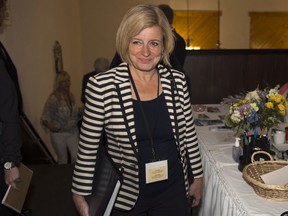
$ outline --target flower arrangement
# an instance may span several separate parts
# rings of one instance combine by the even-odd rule
[[[267,132],[273,127],[280,123],[281,117],[286,115],[286,107],[288,107],[288,103],[286,99],[283,95],[279,94],[279,84],[275,88],[262,90],[258,89],[249,92],[241,98],[236,99],[230,106],[229,113],[225,117],[225,122],[227,126],[233,128],[237,134],[242,134],[251,130],[254,130],[259,128]]]

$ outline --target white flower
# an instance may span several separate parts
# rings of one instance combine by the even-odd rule
[[[259,98],[258,90],[253,90],[255,91],[248,92],[245,98],[245,100],[249,101],[250,102],[255,102],[255,100],[258,104],[261,100],[260,96]]]
[[[240,112],[237,110],[235,110],[231,115],[231,121],[235,123],[239,123],[241,120]]]
[[[258,105],[255,103],[251,103],[250,106],[257,112],[259,109]]]
[[[278,89],[274,88],[275,89],[270,89],[269,92],[266,97],[268,98],[272,96],[276,96],[278,93]]]

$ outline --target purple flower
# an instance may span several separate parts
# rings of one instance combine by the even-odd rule
[[[254,109],[249,110],[251,111],[249,116],[248,117],[248,122],[251,123],[257,122],[259,119],[259,117],[257,113]]]
[[[249,109],[250,105],[249,104],[244,104],[240,106],[239,105],[239,109],[240,117],[243,118],[244,118],[246,111],[247,113],[247,109]]]

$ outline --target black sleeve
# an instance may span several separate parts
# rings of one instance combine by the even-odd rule
[[[12,80],[7,71],[4,61],[0,57],[0,120],[1,124],[0,137],[0,152],[1,162],[6,161],[12,161],[18,163],[22,160],[20,151],[22,144],[22,139],[20,126],[19,121],[18,101],[17,92],[15,85]]]
[[[24,114],[23,113],[23,103],[22,96],[18,80],[17,70],[14,64],[5,48],[1,42],[0,43],[1,58],[6,60],[4,60],[4,62],[6,67],[5,71],[7,71],[9,76],[11,78],[17,93],[18,110],[20,115]]]
[[[184,39],[175,31],[174,30],[175,40],[175,46],[173,52],[172,52],[178,60],[181,66],[184,67],[184,65],[186,57],[187,52],[186,49],[186,43]]]

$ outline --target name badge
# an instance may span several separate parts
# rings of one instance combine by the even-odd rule
[[[159,182],[157,181],[167,180],[168,178],[168,161],[166,160],[161,160],[163,161],[159,161],[148,163],[145,164],[146,180],[147,185],[148,183]]]

